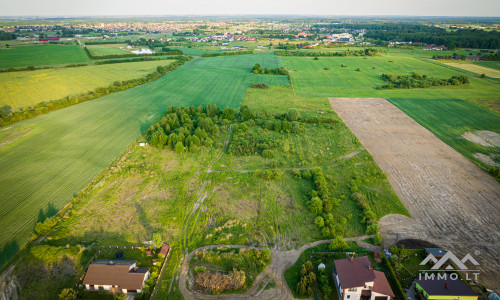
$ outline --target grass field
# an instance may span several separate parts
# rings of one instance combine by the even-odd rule
[[[474,64],[485,67],[493,69],[500,71],[500,62],[498,61],[484,61],[480,62],[474,62]]]
[[[86,45],[87,49],[89,52],[93,57],[97,57],[109,55],[115,55],[130,54],[130,52],[119,48],[128,45],[126,44],[104,44],[102,45]]]
[[[176,46],[174,47],[168,47],[172,49],[180,50],[185,54],[192,56],[201,56],[204,54],[214,54],[219,52],[221,51],[217,51],[207,50],[195,48],[181,47]]]
[[[454,67],[463,69],[480,75],[484,74],[489,77],[498,78],[500,78],[500,70],[498,70],[484,66],[479,65],[470,63],[447,62],[444,64]]]
[[[11,67],[17,68],[18,67],[55,65],[68,64],[89,63],[90,59],[81,46],[77,45],[31,45],[27,46],[16,46],[0,50],[0,69],[5,69]]]
[[[486,168],[490,167],[480,160],[473,156],[474,153],[481,153],[491,157],[498,163],[500,162],[500,147],[487,147],[468,141],[461,136],[467,132],[474,132],[480,130],[492,131],[500,135],[500,114],[490,111],[468,101],[456,99],[419,99],[411,98],[407,99],[399,98],[389,98],[388,100],[429,130],[446,143],[454,148],[468,158],[478,164]]]
[[[465,73],[457,69],[453,69],[440,64],[409,57],[380,56],[363,58],[359,57],[321,57],[318,61],[311,58],[293,57],[283,57],[284,63],[292,73],[292,80],[296,90],[299,95],[311,97],[380,97],[385,98],[389,97],[406,98],[453,98],[476,99],[500,99],[500,85],[485,79],[480,79],[469,72]],[[379,76],[384,73],[395,75],[408,75],[414,72],[438,78],[449,78],[455,75],[468,75],[471,83],[467,85],[452,87],[451,86],[409,90],[405,89],[383,90],[376,90],[377,86],[385,83]],[[348,67],[341,67],[342,64]],[[360,67],[360,71],[355,70]]]
[[[0,149],[0,188],[3,192],[0,199],[3,210],[0,214],[0,227],[4,231],[0,237],[1,266],[21,248],[32,234],[34,224],[46,214],[49,208],[51,215],[63,206],[107,166],[120,153],[149,126],[168,105],[203,105],[210,103],[238,108],[247,86],[255,82],[284,85],[288,83],[288,77],[282,76],[252,75],[251,68],[256,62],[271,67],[279,66],[280,60],[272,55],[238,56],[197,59],[151,83],[76,105],[28,120],[22,121],[0,131],[3,138],[8,135],[12,142]],[[29,128],[28,135],[24,129]]]
[[[116,81],[123,81],[141,77],[156,70],[157,66],[167,66],[172,61],[166,60],[157,60],[159,61],[136,62],[115,64],[97,65],[69,68],[61,68],[30,71],[0,73],[0,89],[3,93],[0,94],[0,106],[9,105],[15,109],[30,106],[41,102],[59,99],[69,95],[75,95],[93,90],[98,87],[106,87],[113,84]]]

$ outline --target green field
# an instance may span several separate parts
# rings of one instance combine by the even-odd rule
[[[485,67],[493,69],[498,70],[500,71],[500,62],[498,61],[484,61],[480,62],[475,62],[473,63],[484,67]]]
[[[203,105],[210,103],[238,108],[246,88],[250,83],[263,82],[270,84],[284,85],[288,84],[288,77],[282,76],[252,75],[251,68],[256,62],[264,66],[275,67],[280,66],[280,59],[270,55],[247,55],[238,56],[197,59],[151,83],[86,102],[17,123],[10,127],[1,129],[1,138],[9,139],[9,145],[2,144],[0,159],[0,188],[3,192],[0,199],[0,204],[3,208],[0,218],[0,226],[3,230],[0,240],[1,265],[20,249],[32,235],[34,223],[45,215],[50,215],[61,208],[109,164],[120,153],[149,126],[168,105]]]
[[[43,101],[57,100],[69,95],[76,95],[93,90],[98,87],[106,87],[111,85],[116,81],[123,81],[141,77],[149,73],[156,71],[156,66],[166,66],[173,61],[167,60],[112,64],[87,66],[81,67],[48,69],[31,71],[11,72],[0,73],[0,90],[4,91],[0,95],[0,106],[8,105],[15,109],[34,105]]]
[[[18,46],[0,50],[0,69],[5,69],[10,67],[19,68],[17,67],[36,66],[41,66],[67,64],[89,63],[90,59],[81,46],[77,45],[31,45],[29,46]]]
[[[468,141],[461,136],[467,132],[474,132],[480,130],[492,131],[500,135],[500,114],[490,111],[468,101],[456,99],[442,99],[388,98],[389,101],[429,130],[446,143],[451,146],[471,160],[487,169],[490,167],[472,155],[475,153],[481,153],[491,157],[495,162],[500,163],[500,147],[487,147]]]
[[[181,50],[184,54],[192,56],[201,56],[204,54],[214,54],[219,52],[221,51],[214,51],[201,49],[195,48],[181,47],[175,46],[177,47],[169,47],[170,49]]]
[[[111,55],[115,55],[130,54],[130,52],[119,48],[128,45],[126,44],[105,44],[101,45],[87,45],[86,47],[92,57],[97,57]]]
[[[322,57],[317,60],[305,57],[283,57],[283,61],[291,72],[293,84],[298,94],[303,96],[326,97],[380,97],[385,98],[389,97],[406,98],[453,98],[476,99],[500,99],[500,85],[485,79],[481,79],[472,73],[446,66],[439,63],[408,57],[381,56],[379,57]],[[379,76],[384,73],[395,75],[408,75],[414,72],[437,78],[448,78],[452,76],[466,74],[472,82],[468,85],[451,87],[451,86],[409,90],[405,89],[383,90],[376,90],[377,86],[385,83]],[[348,67],[341,67],[342,64]],[[360,71],[355,70],[360,67]]]

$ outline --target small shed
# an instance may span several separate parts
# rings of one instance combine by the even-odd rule
[[[324,263],[320,263],[318,266],[318,270],[321,270],[326,268],[325,264]]]
[[[170,249],[170,247],[168,245],[164,244],[163,245],[161,249],[158,254],[162,254],[165,258],[166,257]]]
[[[147,256],[151,256],[152,255],[151,250],[147,250],[146,253]]]
[[[374,258],[379,258],[382,252],[381,249],[378,248],[373,250],[373,254]]]

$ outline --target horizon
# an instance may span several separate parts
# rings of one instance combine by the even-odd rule
[[[500,2],[492,0],[478,0],[471,6],[469,2],[446,0],[441,1],[423,0],[417,3],[412,1],[382,0],[376,1],[362,0],[355,5],[339,1],[315,0],[306,4],[293,0],[288,1],[280,0],[275,1],[255,0],[250,3],[237,3],[227,0],[215,0],[209,3],[199,0],[191,0],[181,3],[164,3],[159,0],[149,0],[141,2],[141,6],[137,8],[137,3],[129,0],[119,1],[114,0],[103,2],[95,0],[90,0],[83,3],[69,3],[59,0],[50,0],[43,2],[28,0],[21,0],[16,2],[5,3],[3,8],[2,16],[7,17],[53,17],[72,16],[76,17],[89,16],[114,16],[118,17],[127,16],[233,16],[243,15],[322,16],[374,16],[449,17],[500,17]]]

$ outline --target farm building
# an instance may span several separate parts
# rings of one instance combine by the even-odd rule
[[[394,298],[394,294],[384,273],[373,269],[367,256],[359,257],[341,260],[335,260],[335,270],[333,274],[340,300],[358,300],[362,299],[371,300],[389,300]]]
[[[83,282],[83,284],[87,290],[107,290],[120,293],[121,292],[126,293],[130,292],[137,293],[141,292],[145,282],[150,277],[149,269],[145,268],[136,267],[136,261],[130,260],[124,260],[114,261],[103,259],[101,259],[94,262],[89,266]]]
[[[458,279],[456,280],[447,280],[434,278],[432,279],[419,279],[415,280],[416,285],[415,286],[418,291],[424,295],[424,297],[430,300],[436,299],[443,300],[474,300],[478,299],[478,294],[476,293],[462,281]]]

